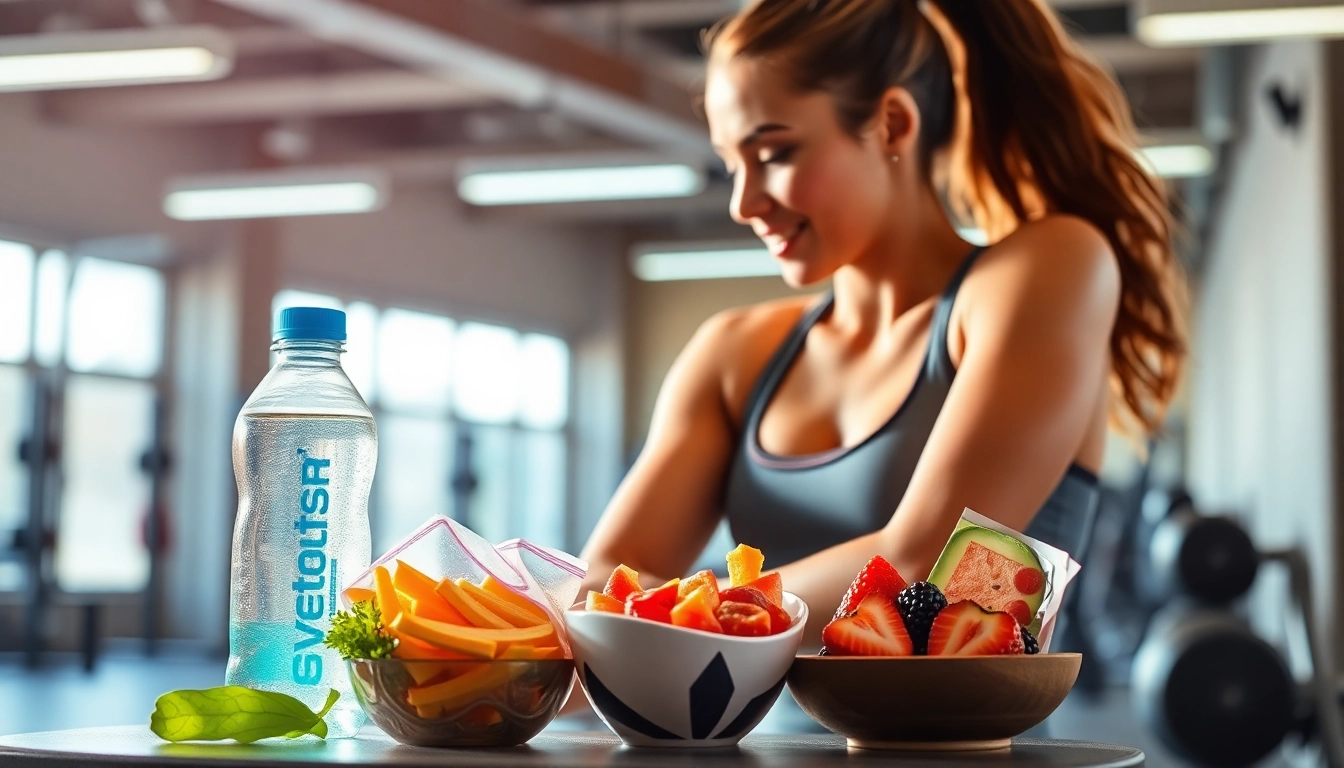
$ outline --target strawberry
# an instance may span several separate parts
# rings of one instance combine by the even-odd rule
[[[845,594],[834,617],[839,618],[854,612],[861,601],[871,594],[879,594],[894,602],[907,585],[903,578],[890,563],[880,556],[874,556],[861,570]]]
[[[770,634],[777,634],[787,630],[792,621],[791,616],[775,603],[763,592],[755,587],[744,586],[730,588],[719,593],[720,600],[724,602],[737,602],[757,605],[766,611],[770,619]]]
[[[929,633],[928,656],[1012,655],[1025,653],[1019,623],[1009,613],[988,611],[971,601],[963,600],[952,604],[942,610],[935,619]]]
[[[661,587],[638,594],[633,594],[625,601],[625,614],[666,623],[671,623],[671,611],[677,602],[679,579],[674,579]]]
[[[639,584],[637,572],[629,567],[622,564],[617,566],[609,578],[602,593],[623,603],[633,594],[640,594],[642,590]]]
[[[913,644],[894,602],[881,594],[871,594],[861,600],[853,614],[834,619],[823,629],[822,638],[829,655],[842,656],[908,656],[913,654]]]

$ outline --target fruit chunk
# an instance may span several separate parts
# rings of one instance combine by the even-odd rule
[[[584,608],[589,611],[620,613],[624,613],[624,604],[605,594],[589,590]]]
[[[775,606],[782,606],[783,598],[783,591],[782,578],[778,572],[771,572],[743,586],[760,590]]]
[[[770,618],[766,610],[755,604],[725,601],[720,603],[714,614],[725,634],[740,636],[765,636],[770,634]]]
[[[630,596],[639,594],[643,591],[639,585],[638,572],[624,565],[618,565],[609,578],[605,586],[603,593],[625,604]]]
[[[462,717],[463,721],[471,725],[478,727],[489,727],[503,722],[502,714],[494,707],[486,704],[481,704],[473,708]]]
[[[971,600],[990,611],[1006,611],[1011,603],[1021,600],[1026,608],[1016,607],[1020,618],[1027,618],[1023,625],[1039,632],[1035,619],[1044,598],[1044,577],[1040,560],[1031,549],[1015,537],[976,525],[965,525],[952,535],[934,567],[928,580],[940,587],[949,602]],[[1035,588],[1030,593],[1018,586],[1019,575],[1025,586]],[[1038,584],[1036,575],[1021,572],[1028,569],[1040,575]]]
[[[754,587],[744,586],[730,588],[720,593],[720,599],[724,602],[736,602],[756,605],[765,610],[770,620],[770,634],[778,634],[788,629],[792,621],[791,617],[777,604],[770,600],[765,593]]]
[[[761,577],[761,568],[764,562],[764,557],[760,550],[744,544],[740,544],[726,556],[731,586],[744,586]]]
[[[723,629],[715,614],[716,609],[720,603],[717,593],[711,593],[713,587],[702,585],[677,602],[670,612],[671,623],[677,626],[717,633],[723,633]]]
[[[666,623],[671,623],[671,611],[677,601],[679,579],[675,579],[658,588],[641,594],[632,594],[625,602],[625,614]]]
[[[964,600],[952,604],[939,613],[931,628],[928,643],[928,655],[935,656],[1007,655],[1025,653],[1020,624],[1008,613],[986,610],[972,601]]]
[[[883,594],[873,593],[862,599],[853,614],[834,619],[823,629],[822,638],[829,655],[842,656],[908,656],[913,654],[913,644],[895,604]]]
[[[874,556],[861,570],[845,594],[835,614],[836,619],[853,613],[861,602],[871,594],[883,595],[888,601],[894,602],[907,585],[905,581],[891,564],[880,556]]]
[[[947,604],[947,600],[937,586],[925,581],[920,581],[907,586],[897,597],[897,607],[913,642],[915,655],[923,655],[927,653],[928,635],[935,618]]]
[[[711,604],[716,607],[720,601],[718,596],[719,590],[717,576],[710,570],[706,569],[698,572],[680,582],[678,599],[683,599],[699,588],[703,587],[708,589],[713,597]]]

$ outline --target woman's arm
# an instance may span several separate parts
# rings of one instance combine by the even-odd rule
[[[741,334],[743,310],[723,312],[705,322],[681,354],[663,383],[643,451],[614,495],[581,555],[589,564],[589,579],[583,587],[600,590],[611,571],[620,563],[638,570],[646,588],[685,574],[708,541],[719,519],[719,497],[734,446],[734,432],[724,399],[724,362]]]
[[[966,506],[1019,531],[1025,528],[1063,475],[1091,427],[1108,383],[1110,335],[1119,298],[1119,274],[1109,247],[1098,231],[1074,218],[1054,217],[1025,226],[983,255],[957,301],[963,339],[954,339],[951,346],[962,349],[956,378],[900,505],[884,529],[836,546],[779,569],[786,589],[799,595],[813,611],[804,643],[813,648],[820,643],[820,632],[855,574],[875,553],[885,556],[910,581],[926,578]]]

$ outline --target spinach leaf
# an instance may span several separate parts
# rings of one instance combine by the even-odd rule
[[[231,739],[245,743],[272,737],[297,738],[306,734],[326,738],[327,726],[323,718],[339,697],[339,691],[331,690],[322,710],[316,714],[300,701],[288,695],[236,686],[223,686],[201,690],[178,690],[159,696],[150,721],[151,732],[168,741],[207,740]]]

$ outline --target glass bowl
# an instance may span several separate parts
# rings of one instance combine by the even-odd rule
[[[571,659],[519,660],[405,660],[392,658],[376,660],[349,660],[348,665],[354,693],[367,715],[392,738],[404,744],[432,747],[471,747],[514,746],[530,740],[554,719],[567,697],[574,680],[574,665]]]

